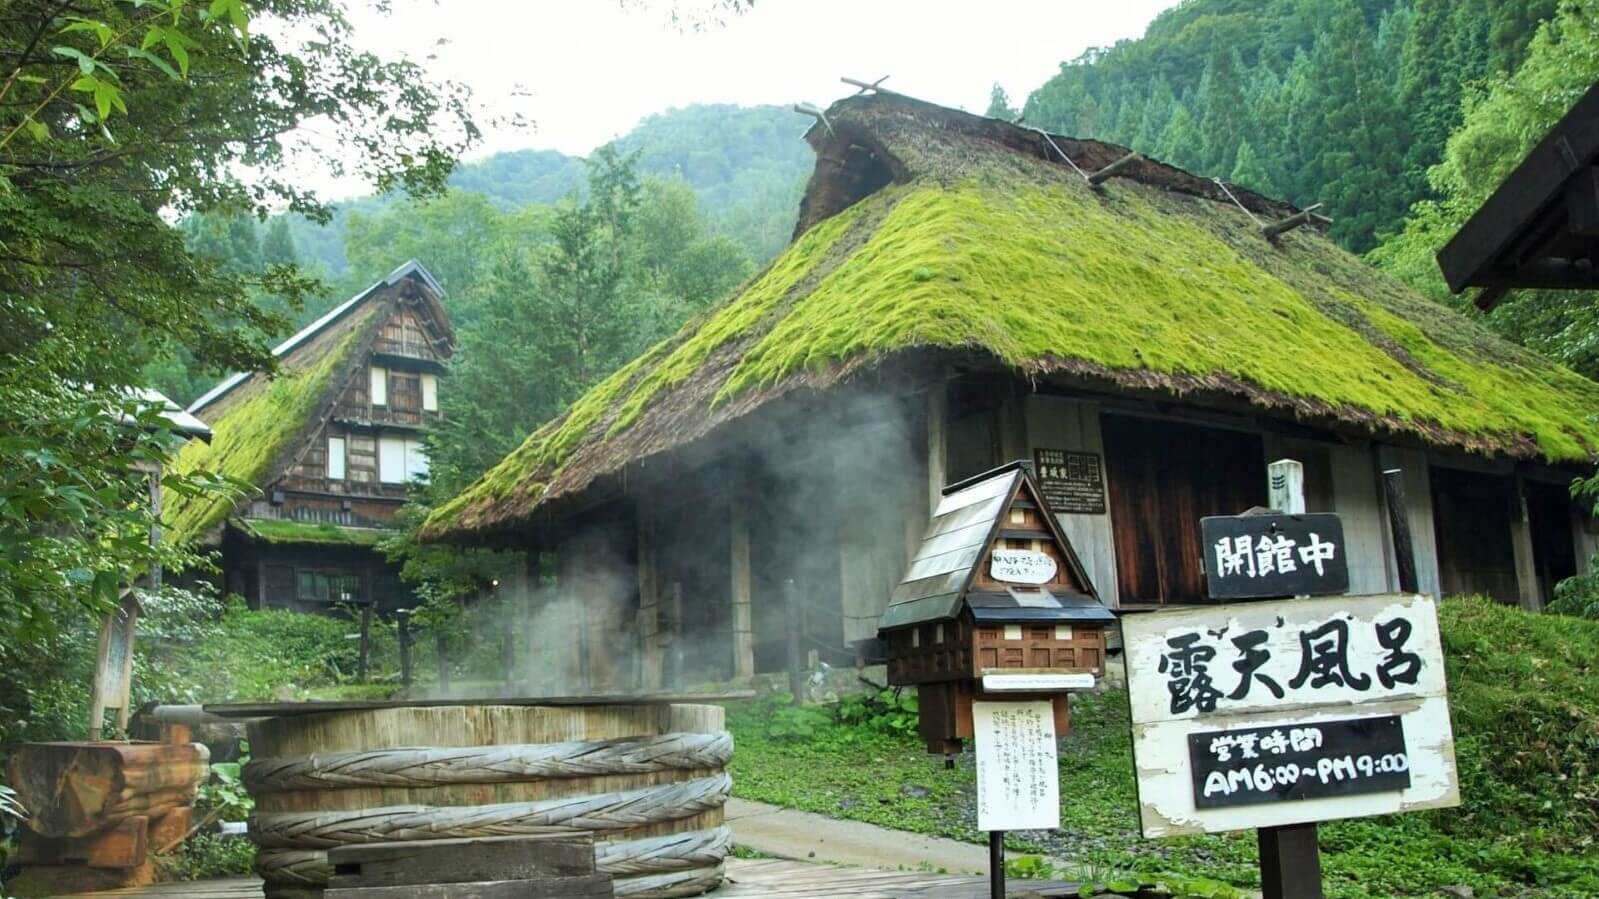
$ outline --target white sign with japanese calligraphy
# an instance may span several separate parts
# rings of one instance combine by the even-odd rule
[[[1150,837],[1273,826],[1458,805],[1458,787],[1435,602],[1428,596],[1380,595],[1281,600],[1124,615],[1122,622],[1143,833]]]
[[[1060,827],[1059,790],[1054,720],[1051,702],[977,702],[973,703],[977,777],[978,829],[988,831],[1051,829]]]
[[[1035,585],[1049,583],[1055,576],[1058,569],[1055,560],[1046,553],[1030,550],[996,549],[991,553],[990,576],[1000,582]]]

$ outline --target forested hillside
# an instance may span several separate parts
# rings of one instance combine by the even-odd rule
[[[623,153],[638,151],[637,171],[643,176],[680,177],[693,189],[712,228],[740,243],[755,258],[763,261],[776,255],[790,237],[800,192],[814,159],[801,136],[810,121],[783,107],[706,104],[669,110],[649,117],[614,143]],[[452,190],[478,194],[502,212],[534,204],[551,204],[582,189],[584,182],[583,160],[548,149],[504,152],[459,167],[449,179]],[[332,224],[321,227],[299,216],[289,216],[294,241],[303,261],[333,277],[343,276],[349,268],[344,243],[351,217],[377,215],[397,201],[387,197],[365,197],[339,203]],[[356,272],[357,281],[383,272]]]
[[[1462,96],[1474,83],[1518,68],[1538,23],[1553,14],[1558,0],[1189,0],[1159,15],[1143,37],[1091,52],[1071,62],[1027,99],[1024,110],[1029,125],[1122,143],[1166,161],[1305,204],[1321,202],[1336,220],[1331,234],[1356,252],[1370,250],[1384,233],[1397,231],[1409,207],[1428,195],[1426,170],[1441,160],[1448,135],[1461,122]]]
[[[1029,125],[1121,143],[1183,167],[1307,205],[1319,202],[1336,221],[1329,230],[1342,243],[1441,302],[1465,305],[1444,288],[1433,255],[1533,145],[1599,77],[1599,0],[1188,0],[1158,16],[1144,36],[1073,59],[1027,99],[1023,112]],[[1590,294],[1515,292],[1487,317],[1493,328],[1594,378],[1599,374],[1599,302]],[[1018,114],[996,87],[989,114]]]

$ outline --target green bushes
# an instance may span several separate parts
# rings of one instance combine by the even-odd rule
[[[1559,614],[1599,620],[1599,556],[1589,564],[1589,573],[1568,578],[1557,584],[1555,588],[1555,601],[1548,606],[1548,611]]]

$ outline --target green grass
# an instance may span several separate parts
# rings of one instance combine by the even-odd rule
[[[1599,623],[1525,613],[1478,599],[1453,599],[1442,605],[1442,619],[1464,804],[1462,808],[1324,824],[1319,834],[1329,895],[1341,899],[1435,895],[1442,886],[1469,885],[1481,896],[1593,897],[1599,889]],[[796,710],[774,699],[729,706],[729,725],[738,740],[734,760],[735,796],[921,833],[981,843],[969,814],[975,794],[969,758],[950,772],[905,728],[840,723],[830,710]],[[1149,841],[1139,837],[1125,693],[1074,697],[1072,733],[1063,743],[1060,759],[1062,826],[1058,845],[1011,844],[1011,848],[1063,856],[1075,864],[1098,870],[1215,878],[1243,888],[1259,888],[1254,832]]]

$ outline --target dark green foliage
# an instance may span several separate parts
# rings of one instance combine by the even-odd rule
[[[159,880],[164,881],[188,881],[253,875],[256,847],[248,838],[208,833],[200,833],[189,839],[178,853],[155,857]]]
[[[1461,121],[1461,92],[1477,79],[1516,68],[1538,23],[1553,14],[1556,0],[1189,0],[1158,15],[1143,37],[1088,51],[1027,98],[1028,123],[1078,136],[1112,140],[1206,175],[1224,177],[1304,205],[1321,201],[1337,221],[1332,233],[1348,247],[1361,252],[1375,245],[1379,235],[1395,230],[1411,205],[1429,195],[1426,170],[1442,158],[1446,138]],[[1255,159],[1240,172],[1237,161],[1247,143]]]
[[[1599,621],[1599,558],[1590,561],[1588,574],[1578,575],[1562,581],[1555,587],[1555,601],[1547,607],[1550,613],[1575,616]]]
[[[1464,804],[1458,809],[1323,824],[1319,833],[1329,896],[1340,899],[1438,895],[1441,887],[1468,885],[1480,896],[1590,897],[1599,893],[1599,768],[1599,623],[1528,613],[1481,598],[1445,600],[1440,612]],[[969,754],[950,772],[910,734],[841,723],[836,706],[803,709],[810,733],[795,735],[785,695],[729,707],[728,723],[739,745],[730,766],[737,796],[912,831],[982,842],[985,836],[972,828],[973,772]],[[1139,837],[1125,693],[1111,691],[1072,697],[1073,730],[1060,746],[1062,829],[1045,845],[1010,839],[1009,848],[1067,858],[1081,870],[1053,870],[1055,875],[1096,881],[1156,880],[1195,891],[1209,889],[1194,878],[1215,878],[1243,888],[1258,888],[1253,832],[1149,841]]]
[[[793,229],[800,192],[815,158],[801,137],[809,121],[786,107],[700,104],[651,115],[615,144],[622,153],[638,152],[637,171],[642,176],[670,181],[678,178],[692,188],[710,232],[736,243],[757,262],[773,258],[788,241]],[[584,160],[549,150],[520,150],[500,153],[460,167],[449,179],[453,191],[471,195],[502,213],[551,204],[584,190],[586,171]],[[366,197],[342,203],[326,227],[296,215],[285,215],[305,260],[345,286],[364,285],[388,271],[407,254],[395,250],[381,260],[360,259],[349,254],[355,219],[383,216],[395,203],[385,198]],[[410,253],[433,267],[435,254],[451,250],[438,245]],[[434,269],[449,287],[448,278]]]

